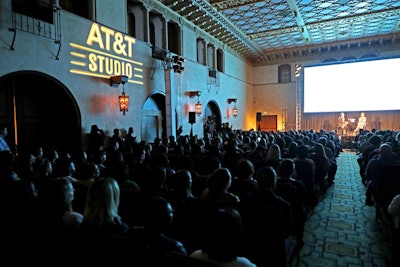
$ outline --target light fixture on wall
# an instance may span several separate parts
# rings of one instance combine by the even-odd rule
[[[174,72],[176,72],[180,74],[180,73],[184,71],[185,67],[184,66],[185,59],[182,57],[178,55],[176,55],[172,57],[173,59],[173,66]]]
[[[193,91],[189,92],[189,94],[190,98],[192,98],[196,96],[198,97],[198,100],[196,104],[195,105],[195,112],[198,116],[201,115],[202,111],[202,105],[199,101],[199,96],[201,95],[201,91]]]
[[[114,75],[116,76],[111,76],[110,79],[110,86],[115,88],[119,87],[119,86],[121,83],[124,84],[128,81],[128,77],[123,75]]]
[[[186,59],[178,55],[170,56],[171,55],[167,56],[166,56],[163,61],[164,61],[164,65],[165,69],[173,69],[176,73],[180,74],[184,71],[185,67],[184,64],[185,60]]]
[[[128,111],[129,101],[129,96],[127,96],[124,90],[124,83],[123,86],[123,91],[121,95],[119,96],[119,100],[120,110],[125,117],[126,112]]]
[[[300,77],[302,68],[302,66],[298,64],[296,64],[295,67],[295,76],[296,78]]]
[[[121,76],[114,76],[110,77],[110,82],[111,80],[110,86],[114,87],[118,87],[120,83],[121,84],[123,85],[123,90],[121,95],[119,95],[119,104],[120,110],[124,116],[128,110],[129,102],[129,97],[130,96],[126,95],[124,88],[125,83],[128,81],[128,77],[127,76],[123,76],[119,75]]]
[[[237,98],[229,98],[228,100],[228,104],[231,104],[233,101],[234,105],[234,108],[233,106],[232,113],[233,117],[235,117],[235,119],[238,115],[238,108],[236,106]]]

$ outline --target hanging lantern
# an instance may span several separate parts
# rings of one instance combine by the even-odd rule
[[[235,117],[235,119],[238,115],[238,109],[235,105],[234,108],[232,110],[233,117]]]
[[[126,95],[124,91],[123,91],[121,95],[119,97],[120,111],[121,111],[124,116],[128,110],[129,102],[129,96]]]
[[[198,101],[195,105],[195,111],[198,116],[201,115],[202,111],[202,104]]]

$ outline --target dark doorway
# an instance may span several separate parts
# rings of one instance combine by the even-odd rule
[[[67,152],[73,155],[81,149],[81,116],[75,101],[67,88],[55,79],[45,74],[37,72],[27,72],[23,71],[7,75],[0,79],[0,122],[8,125],[9,129],[9,145],[14,148],[19,156],[23,156],[32,151],[32,149],[39,145],[45,149],[54,148],[63,153]]]
[[[214,101],[209,101],[211,102],[208,102],[204,110],[204,115],[203,117],[204,119],[203,123],[204,127],[203,126],[204,132],[204,136],[208,135],[207,134],[206,129],[206,125],[208,117],[211,116],[215,122],[215,128],[217,131],[221,131],[222,127],[222,123],[221,114],[220,110],[218,106]]]

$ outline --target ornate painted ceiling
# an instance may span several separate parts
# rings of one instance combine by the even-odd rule
[[[242,57],[255,64],[274,64],[278,62],[327,58],[339,55],[343,56],[358,53],[373,53],[378,54],[383,51],[400,50],[400,1],[394,0],[269,0],[265,1],[251,0],[160,0],[161,4],[185,18],[199,28],[223,43]]]

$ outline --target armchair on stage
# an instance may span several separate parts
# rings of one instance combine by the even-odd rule
[[[337,130],[338,135],[347,135],[352,132],[355,131],[356,127],[356,119],[354,118],[349,118],[348,120],[342,121],[338,121]]]

